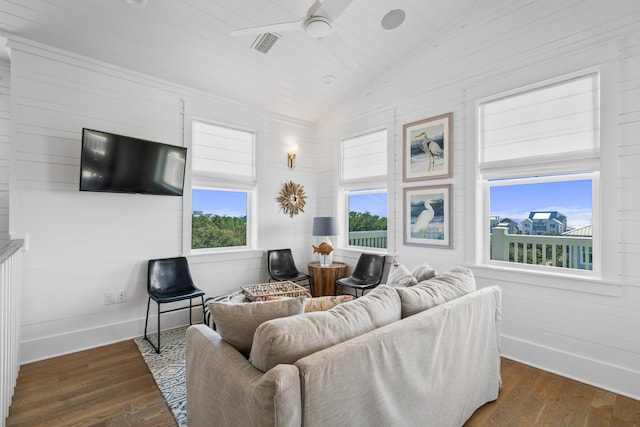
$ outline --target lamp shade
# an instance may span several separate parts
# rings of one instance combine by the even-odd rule
[[[313,220],[313,229],[312,236],[334,236],[338,234],[338,229],[337,222],[335,217],[315,217]]]

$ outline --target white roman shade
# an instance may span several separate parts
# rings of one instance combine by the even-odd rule
[[[194,120],[192,124],[192,177],[195,184],[214,178],[250,183],[256,183],[255,160],[255,133],[248,131],[235,129],[205,122]]]
[[[568,158],[597,156],[599,152],[599,74],[591,73],[538,87],[510,94],[504,94],[478,102],[479,160],[480,166],[513,161],[526,163],[526,159],[555,158]]]
[[[385,129],[345,139],[341,143],[342,155],[342,164],[341,179],[343,183],[361,181],[372,181],[380,178],[386,182],[387,168],[387,131]]]

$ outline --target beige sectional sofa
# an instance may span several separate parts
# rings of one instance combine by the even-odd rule
[[[217,332],[204,325],[191,326],[187,332],[187,411],[189,427],[212,426],[461,426],[481,405],[497,398],[500,385],[499,337],[501,290],[497,286],[476,290],[472,272],[461,267],[410,287],[380,286],[365,296],[325,311],[288,315],[256,324],[248,355],[231,345],[233,327],[226,325]],[[264,304],[251,308],[258,311],[286,304],[289,311],[296,301],[289,300],[253,304]],[[211,306],[214,321],[216,309],[229,308]],[[223,321],[227,312],[218,317]]]

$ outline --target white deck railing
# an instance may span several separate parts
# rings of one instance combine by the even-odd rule
[[[21,313],[22,252],[23,240],[13,240],[0,248],[0,417],[3,427],[5,424],[18,375],[20,363],[19,352]]]
[[[357,246],[377,248],[387,248],[387,230],[375,230],[373,231],[353,231],[349,232],[349,246]]]
[[[491,260],[497,260],[528,264],[548,265],[566,268],[592,270],[592,237],[564,236],[509,234],[506,228],[494,227],[491,239]]]

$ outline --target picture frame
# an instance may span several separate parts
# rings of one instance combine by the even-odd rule
[[[445,114],[414,122],[403,125],[403,181],[406,182],[433,179],[451,178],[452,174],[452,125],[453,113]]]
[[[405,188],[403,194],[404,220],[403,224],[404,232],[404,244],[409,245],[445,248],[452,248],[452,188],[451,184]]]

